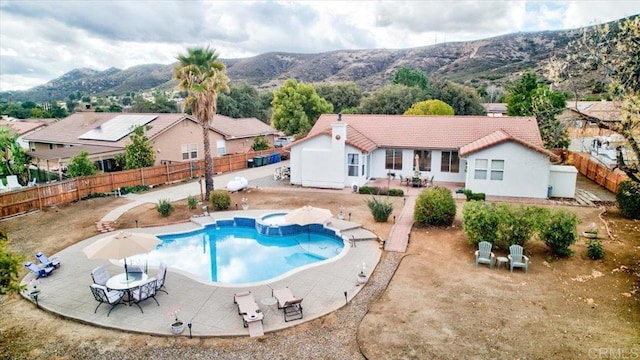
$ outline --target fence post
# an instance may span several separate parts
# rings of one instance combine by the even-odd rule
[[[80,179],[79,181],[80,177],[76,178],[76,184],[77,200],[79,201],[81,200],[80,195]]]
[[[167,180],[167,184],[171,183],[170,182],[169,169],[169,165],[167,161],[165,164],[166,165],[165,168]]]
[[[141,181],[141,185],[145,186],[144,185],[144,177],[143,168],[140,168]]]

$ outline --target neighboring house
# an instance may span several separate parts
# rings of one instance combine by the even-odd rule
[[[81,151],[87,151],[100,170],[109,172],[116,170],[115,156],[123,152],[135,125],[147,125],[152,127],[145,133],[156,152],[156,165],[204,159],[202,139],[202,128],[191,115],[171,113],[153,114],[115,113],[99,113],[87,111],[76,113],[24,138],[29,142],[30,154],[38,166],[49,170],[64,168],[71,158],[75,156]],[[213,157],[231,153],[248,151],[253,141],[253,136],[262,136],[276,133],[276,131],[255,118],[247,119],[234,119],[217,114],[210,128],[209,139]]]
[[[24,150],[29,150],[29,146],[28,141],[24,141],[24,137],[29,135],[37,131],[46,126],[49,121],[44,121],[50,119],[35,119],[33,120],[0,120],[0,128],[7,127],[7,125],[10,129],[10,134],[18,134],[17,142]]]
[[[548,197],[551,167],[549,159],[557,156],[544,149],[535,117],[439,116],[351,115],[325,114],[321,116],[306,137],[291,144],[291,183],[308,187],[339,188],[364,185],[369,179],[386,178],[390,172],[396,176],[413,177],[417,161],[421,178],[434,176],[436,182],[456,182],[475,192],[483,192],[489,195],[540,198]],[[575,190],[575,178],[572,189],[551,196],[573,197]]]
[[[482,105],[488,117],[496,117],[507,116],[507,104],[505,103],[483,103]]]

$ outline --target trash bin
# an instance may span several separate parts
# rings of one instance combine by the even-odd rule
[[[548,187],[547,198],[551,198],[552,192],[553,187],[550,184]]]
[[[247,168],[253,168],[254,166],[254,159],[248,159],[247,162]]]
[[[275,153],[274,152],[275,162],[279,162],[281,161],[281,157],[280,153]]]
[[[263,157],[261,156],[257,156],[253,158],[254,162],[254,167],[258,167],[263,166]]]

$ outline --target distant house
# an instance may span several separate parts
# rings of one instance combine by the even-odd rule
[[[483,103],[482,105],[484,109],[486,114],[491,117],[496,117],[507,116],[507,104],[505,103]]]
[[[10,129],[10,134],[18,134],[17,142],[23,149],[28,150],[29,146],[28,142],[24,140],[24,137],[27,136],[44,127],[50,122],[50,119],[16,120],[0,120],[0,128],[7,127]]]
[[[385,178],[390,174],[406,177],[413,177],[416,170],[421,177],[433,177],[436,182],[453,182],[463,184],[465,188],[490,195],[538,198],[547,198],[551,182],[551,172],[557,170],[551,168],[550,159],[557,156],[544,149],[535,117],[437,116],[349,115],[323,114],[306,137],[291,144],[291,183],[307,187],[340,188],[363,185],[371,179]],[[566,191],[552,196],[574,197],[575,188]]]
[[[156,152],[156,165],[204,159],[202,139],[202,128],[191,115],[171,113],[152,114],[77,112],[53,124],[42,130],[26,136],[25,140],[29,142],[30,154],[39,167],[47,169],[64,168],[70,159],[84,150],[90,154],[89,158],[95,162],[99,169],[107,172],[116,170],[115,156],[123,152],[135,125],[146,125],[151,127],[146,134]],[[243,119],[235,119],[217,114],[210,128],[209,137],[213,157],[232,153],[249,151],[255,136],[266,136],[271,144],[276,130],[255,118]]]

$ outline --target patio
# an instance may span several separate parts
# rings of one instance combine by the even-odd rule
[[[266,283],[243,286],[205,283],[185,273],[169,269],[166,280],[167,294],[161,292],[156,295],[160,307],[151,300],[141,303],[144,313],[135,306],[117,306],[108,317],[109,305],[103,305],[94,313],[97,303],[88,287],[92,284],[91,269],[103,264],[113,276],[122,272],[124,268],[108,260],[89,260],[82,251],[83,248],[105,235],[101,234],[71,246],[56,254],[62,264],[51,276],[39,279],[38,288],[41,292],[38,298],[38,307],[64,317],[103,327],[157,335],[171,335],[169,312],[177,308],[181,309],[178,315],[181,321],[192,324],[191,330],[186,329],[182,336],[204,336],[248,336],[233,300],[234,293],[250,290],[264,315],[264,332],[270,332],[294,326],[322,316],[341,308],[364,287],[357,283],[358,264],[367,263],[367,274],[371,273],[380,260],[381,252],[377,241],[358,241],[356,247],[351,247],[343,257],[334,259],[324,264],[301,270],[285,278],[278,278]],[[282,311],[275,305],[268,305],[272,290],[288,286],[299,297],[303,297],[304,319],[285,322]],[[200,227],[199,223],[212,220],[201,217],[192,222],[152,228],[129,229],[130,231],[158,234],[193,230]],[[243,215],[259,216],[273,211],[242,211]],[[211,214],[230,219],[236,212],[227,212],[223,214]],[[149,276],[156,276],[157,269],[149,268]],[[23,279],[24,284],[34,277],[30,274]],[[330,226],[340,226],[342,222],[334,221]]]

